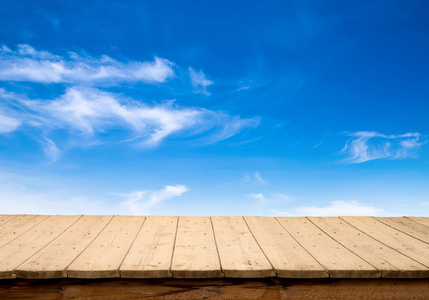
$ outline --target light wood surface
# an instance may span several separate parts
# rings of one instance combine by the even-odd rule
[[[278,222],[274,217],[244,217],[244,218],[254,237],[272,265],[278,277],[295,278],[320,278],[329,277],[328,273]]]
[[[82,251],[86,249],[97,236],[107,225],[113,216],[83,216],[57,238],[40,251],[18,267],[15,272],[18,277],[27,278],[56,278],[67,277],[65,270],[77,257]]]
[[[205,278],[222,277],[221,268],[212,228],[210,217],[179,217],[176,240],[171,270],[173,277],[178,278]]]
[[[279,217],[277,219],[280,223],[295,239],[299,243],[326,269],[332,278],[376,278],[381,276],[377,269],[359,257],[327,235],[306,218],[302,217]]]
[[[391,248],[381,243],[375,239],[363,233],[339,218],[335,217],[309,217],[308,219],[327,234],[342,245],[349,249],[354,253],[365,260],[378,269],[384,278],[419,278],[429,276],[429,269],[423,265]]]
[[[47,218],[9,243],[0,248],[0,278],[14,278],[15,276],[13,272],[18,266],[42,249],[56,238],[80,218],[82,216],[53,216]]]
[[[427,240],[429,233],[428,218],[420,217],[387,218],[365,217],[234,217],[138,216],[55,216],[25,215],[0,215],[0,278],[26,278],[37,279],[70,277],[77,278],[179,278],[217,278],[221,277],[250,278],[276,277],[287,278],[362,278],[410,278],[429,279],[429,244]]]
[[[385,224],[402,232],[429,244],[429,234],[428,227],[422,224],[406,218],[402,217],[395,217],[389,218],[383,217],[385,218],[375,218],[379,221]]]
[[[114,216],[110,222],[97,237],[67,268],[67,275],[71,278],[99,278],[120,277],[118,269],[140,229],[146,217],[126,216]]]
[[[429,227],[429,217],[404,217],[411,220],[422,224],[428,227]]]
[[[120,268],[120,274],[122,278],[161,278],[172,277],[170,270],[178,221],[178,217],[171,217],[149,216],[145,222],[124,260]]]
[[[0,226],[0,247],[1,247],[10,242],[18,237],[22,234],[29,230],[45,219],[50,216],[38,215],[21,215],[4,224],[7,226]]]
[[[388,246],[426,266],[429,267],[429,245],[404,233],[389,226],[371,217],[356,217],[350,216],[348,217],[341,217],[343,220],[359,229],[361,231]]]
[[[243,275],[250,278],[255,277],[270,277],[275,276],[272,266],[264,254],[255,240],[247,225],[242,217],[211,217],[214,230],[217,247],[222,267],[222,271],[226,277],[243,277]]]
[[[0,226],[4,224],[5,224],[13,219],[14,219],[18,217],[22,215],[0,215]]]

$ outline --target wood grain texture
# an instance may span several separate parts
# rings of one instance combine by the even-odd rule
[[[389,226],[371,217],[340,217],[345,221],[366,234],[372,237],[380,242],[426,266],[429,267],[429,245]]]
[[[326,269],[332,278],[376,278],[381,276],[377,269],[343,246],[326,234],[305,217],[281,217],[276,218],[279,222],[295,239],[299,243]]]
[[[18,217],[23,215],[0,215],[0,225],[1,227],[4,223],[5,224],[13,219],[17,218]]]
[[[290,278],[325,278],[329,276],[325,269],[282,227],[274,217],[244,217],[244,218],[254,237],[272,265],[277,277]]]
[[[15,271],[17,277],[26,278],[56,278],[67,277],[65,270],[82,251],[91,244],[91,243],[106,226],[113,216],[83,216],[75,223],[53,241],[40,251],[18,267]]]
[[[67,274],[69,278],[104,278],[119,277],[120,275],[118,270],[123,260],[141,227],[145,219],[145,216],[115,216],[103,230],[92,242],[67,268]]]
[[[44,215],[20,215],[6,223],[8,226],[0,226],[0,247],[1,247],[15,239],[41,222],[50,216]]]
[[[384,278],[423,278],[429,276],[429,269],[423,265],[374,239],[358,230],[341,219],[336,217],[308,217],[309,220],[331,237],[357,255],[365,260],[378,269]]]
[[[428,218],[418,217],[388,218],[362,217],[321,218],[315,217],[284,217],[280,218],[258,217],[173,217],[94,216],[0,215],[0,278],[60,278],[64,277],[89,278],[125,277],[132,278],[202,278],[231,277],[248,278],[252,277],[317,278],[329,276],[333,278],[375,278],[381,275],[385,278],[429,278],[429,244],[426,239],[429,233]]]
[[[429,244],[429,228],[422,224],[403,217],[391,217],[387,218],[387,217],[382,218],[380,217],[376,217],[377,220],[391,227],[411,236]]]
[[[25,261],[42,249],[56,238],[81,217],[82,216],[50,216],[12,241],[0,248],[0,278],[15,278],[14,270]]]
[[[210,218],[208,217],[179,217],[176,240],[171,269],[172,277],[179,278],[206,278],[223,277],[222,273]]]
[[[247,225],[242,217],[211,217],[213,227],[218,251],[222,267],[222,271],[226,277],[242,277],[250,278],[273,277],[275,274],[271,265],[254,238]]]
[[[429,227],[429,217],[404,217],[406,218],[419,223],[424,225],[428,227]]]
[[[170,270],[178,221],[178,217],[170,216],[149,216],[143,225],[121,266],[119,272],[122,278],[161,278],[172,277]]]

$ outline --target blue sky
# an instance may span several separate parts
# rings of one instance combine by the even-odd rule
[[[260,215],[267,216],[328,215],[429,216],[429,55],[429,3],[422,1],[241,1],[0,1],[0,213],[207,215]]]

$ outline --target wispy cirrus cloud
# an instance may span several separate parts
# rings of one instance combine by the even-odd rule
[[[259,171],[256,171],[256,172],[250,175],[247,173],[245,174],[240,182],[242,184],[254,183],[261,184],[266,184],[267,182],[261,175]]]
[[[189,67],[189,72],[191,80],[191,82],[194,88],[194,92],[196,93],[200,93],[208,96],[210,94],[207,90],[207,86],[214,84],[212,81],[207,79],[205,75],[201,70],[198,72],[193,69],[194,68]]]
[[[136,82],[140,81],[148,83],[161,83],[174,76],[173,63],[163,58],[155,57],[153,61],[133,61],[121,62],[103,54],[100,58],[84,57],[69,51],[69,56],[65,57],[52,54],[46,51],[39,51],[28,45],[24,44],[18,45],[18,49],[14,51],[4,45],[0,50],[0,80],[5,81],[29,81],[43,83],[72,83],[77,84],[90,83],[111,83],[116,84],[120,82]]]
[[[302,206],[295,209],[291,211],[275,211],[276,214],[283,216],[353,216],[393,216],[391,214],[382,208],[378,208],[372,205],[363,204],[356,201],[344,201],[341,200],[337,201],[333,201],[328,205],[323,207],[313,206]]]
[[[121,203],[121,206],[126,207],[131,213],[136,214],[149,214],[148,209],[149,210],[161,202],[168,200],[172,198],[181,196],[184,193],[188,191],[187,187],[180,185],[168,185],[163,188],[158,190],[152,191],[149,190],[137,191],[125,194],[117,194],[124,197],[128,200]]]
[[[169,100],[148,104],[121,94],[102,91],[97,86],[113,85],[118,86],[125,82],[162,83],[174,76],[174,63],[157,57],[152,62],[126,61],[122,62],[104,55],[99,58],[78,55],[72,52],[66,57],[56,55],[46,51],[39,51],[28,45],[19,45],[15,51],[5,46],[0,47],[0,81],[27,81],[44,84],[49,83],[60,83],[66,91],[50,99],[31,99],[23,94],[9,92],[0,87],[0,135],[20,131],[31,132],[31,136],[41,144],[45,153],[52,163],[61,156],[63,145],[85,146],[103,143],[121,143],[132,142],[144,147],[154,147],[160,145],[167,137],[190,137],[197,138],[199,144],[207,145],[233,137],[246,128],[258,127],[259,117],[246,118],[232,116],[225,112],[213,111],[199,107],[182,107],[176,104],[175,100]],[[213,83],[202,73],[189,68],[194,91],[208,94],[206,87]]]
[[[375,132],[362,131],[349,134],[352,138],[348,140],[341,152],[348,155],[349,157],[343,161],[350,163],[360,163],[372,160],[381,159],[397,159],[414,158],[418,157],[417,152],[424,143],[420,141],[421,135],[420,133],[408,133],[397,135],[386,135]]]
[[[15,131],[21,124],[21,122],[17,119],[7,116],[4,114],[0,112],[0,134],[3,133],[7,133]]]
[[[99,90],[94,88],[68,88],[64,94],[52,100],[30,100],[21,95],[0,90],[0,98],[10,105],[2,107],[14,118],[0,115],[0,132],[12,132],[24,128],[38,130],[44,134],[43,140],[50,141],[45,145],[48,153],[52,153],[54,158],[58,158],[59,149],[55,145],[55,141],[49,137],[50,132],[59,131],[68,136],[77,138],[81,142],[114,143],[133,142],[145,147],[153,147],[158,145],[166,138],[170,136],[196,136],[206,133],[206,143],[212,143],[229,138],[237,134],[244,129],[258,126],[259,118],[252,118],[244,119],[237,116],[231,116],[223,112],[218,112],[196,107],[180,107],[173,101],[165,101],[161,103],[149,105],[124,96]]]

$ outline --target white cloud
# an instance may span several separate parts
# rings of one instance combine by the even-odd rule
[[[245,128],[258,126],[259,118],[243,119],[237,116],[230,116],[226,113],[212,111],[201,108],[185,108],[175,105],[174,101],[166,101],[159,104],[148,105],[120,95],[106,92],[92,88],[68,88],[64,94],[53,100],[29,100],[20,95],[0,91],[0,97],[12,102],[8,110],[15,115],[15,119],[5,118],[3,131],[10,131],[17,130],[18,126],[40,130],[44,135],[49,137],[49,132],[56,131],[66,132],[69,136],[74,137],[80,144],[85,143],[90,144],[95,143],[112,142],[116,143],[134,141],[142,146],[149,147],[157,146],[166,138],[172,135],[197,136],[206,132],[206,140],[211,143],[232,137]],[[54,155],[58,154],[54,141],[51,137],[48,152]],[[115,131],[115,134],[108,137],[110,131]]]
[[[15,131],[21,124],[22,123],[18,120],[14,118],[9,117],[1,113],[0,114],[0,134],[3,133],[7,133]]]
[[[161,202],[168,200],[174,197],[178,197],[189,190],[184,185],[174,185],[176,186],[167,185],[162,189],[154,191],[146,191],[148,190],[141,191],[137,191],[126,194],[119,194],[128,199],[120,204],[127,208],[131,213],[136,214],[149,214],[148,209],[149,210]]]
[[[349,156],[345,161],[349,163],[360,163],[377,159],[398,159],[413,158],[417,157],[417,152],[424,143],[419,141],[421,134],[419,133],[409,133],[398,135],[386,135],[375,132],[368,132],[364,131],[350,134],[353,138],[346,143],[345,146],[341,151]]]
[[[260,174],[259,171],[256,171],[254,175],[254,176],[257,181],[258,182],[262,184],[265,184],[266,182],[267,181],[263,179]]]
[[[260,184],[265,184],[268,182],[260,175],[259,171],[256,171],[256,172],[250,175],[247,173],[245,173],[243,177],[240,181],[241,184],[247,184],[251,183],[253,184],[257,184],[262,185]]]
[[[194,88],[194,92],[203,94],[207,96],[211,94],[207,91],[207,86],[211,85],[214,83],[213,82],[207,79],[202,71],[196,72],[193,68],[189,67],[189,71],[191,80],[191,82]]]
[[[250,198],[256,200],[256,204],[261,204],[265,206],[268,204],[273,207],[284,206],[285,203],[287,203],[291,202],[291,198],[287,195],[282,193],[270,193],[267,195],[260,193],[252,193],[247,196]]]
[[[51,163],[57,161],[59,158],[61,154],[61,152],[53,141],[49,139],[45,139],[44,149],[43,149],[45,154],[50,160]]]
[[[163,201],[167,201],[175,197],[179,197],[189,189],[182,185],[168,185],[158,190],[150,190],[140,191],[123,194],[114,194],[101,191],[94,192],[83,184],[71,187],[70,183],[62,182],[58,177],[52,178],[41,175],[37,172],[38,176],[31,176],[0,170],[0,214],[60,214],[73,215],[77,214],[110,215],[126,214],[124,215],[146,214],[157,205]],[[126,199],[125,201],[118,201],[118,196],[122,196],[121,200]]]
[[[248,195],[248,197],[257,201],[257,203],[261,204],[265,204],[268,203],[268,202],[265,196],[261,193],[252,193]]]
[[[45,51],[38,51],[28,45],[18,45],[18,51],[12,51],[4,45],[0,50],[0,80],[7,81],[30,81],[44,83],[103,83],[132,82],[141,81],[149,83],[161,83],[174,76],[174,72],[172,68],[174,64],[166,59],[155,57],[154,61],[144,62],[135,61],[121,62],[104,55],[99,58],[83,57],[75,53],[69,53],[68,57],[57,56]]]
[[[252,193],[248,195],[250,196],[248,197],[259,200],[264,200],[265,198],[265,196],[261,193]]]
[[[310,206],[302,206],[297,208],[292,211],[276,211],[277,215],[288,216],[391,216],[391,214],[386,211],[382,208],[378,208],[372,205],[367,205],[360,203],[356,201],[344,201],[340,200],[338,201],[332,201],[329,205],[324,207]]]

